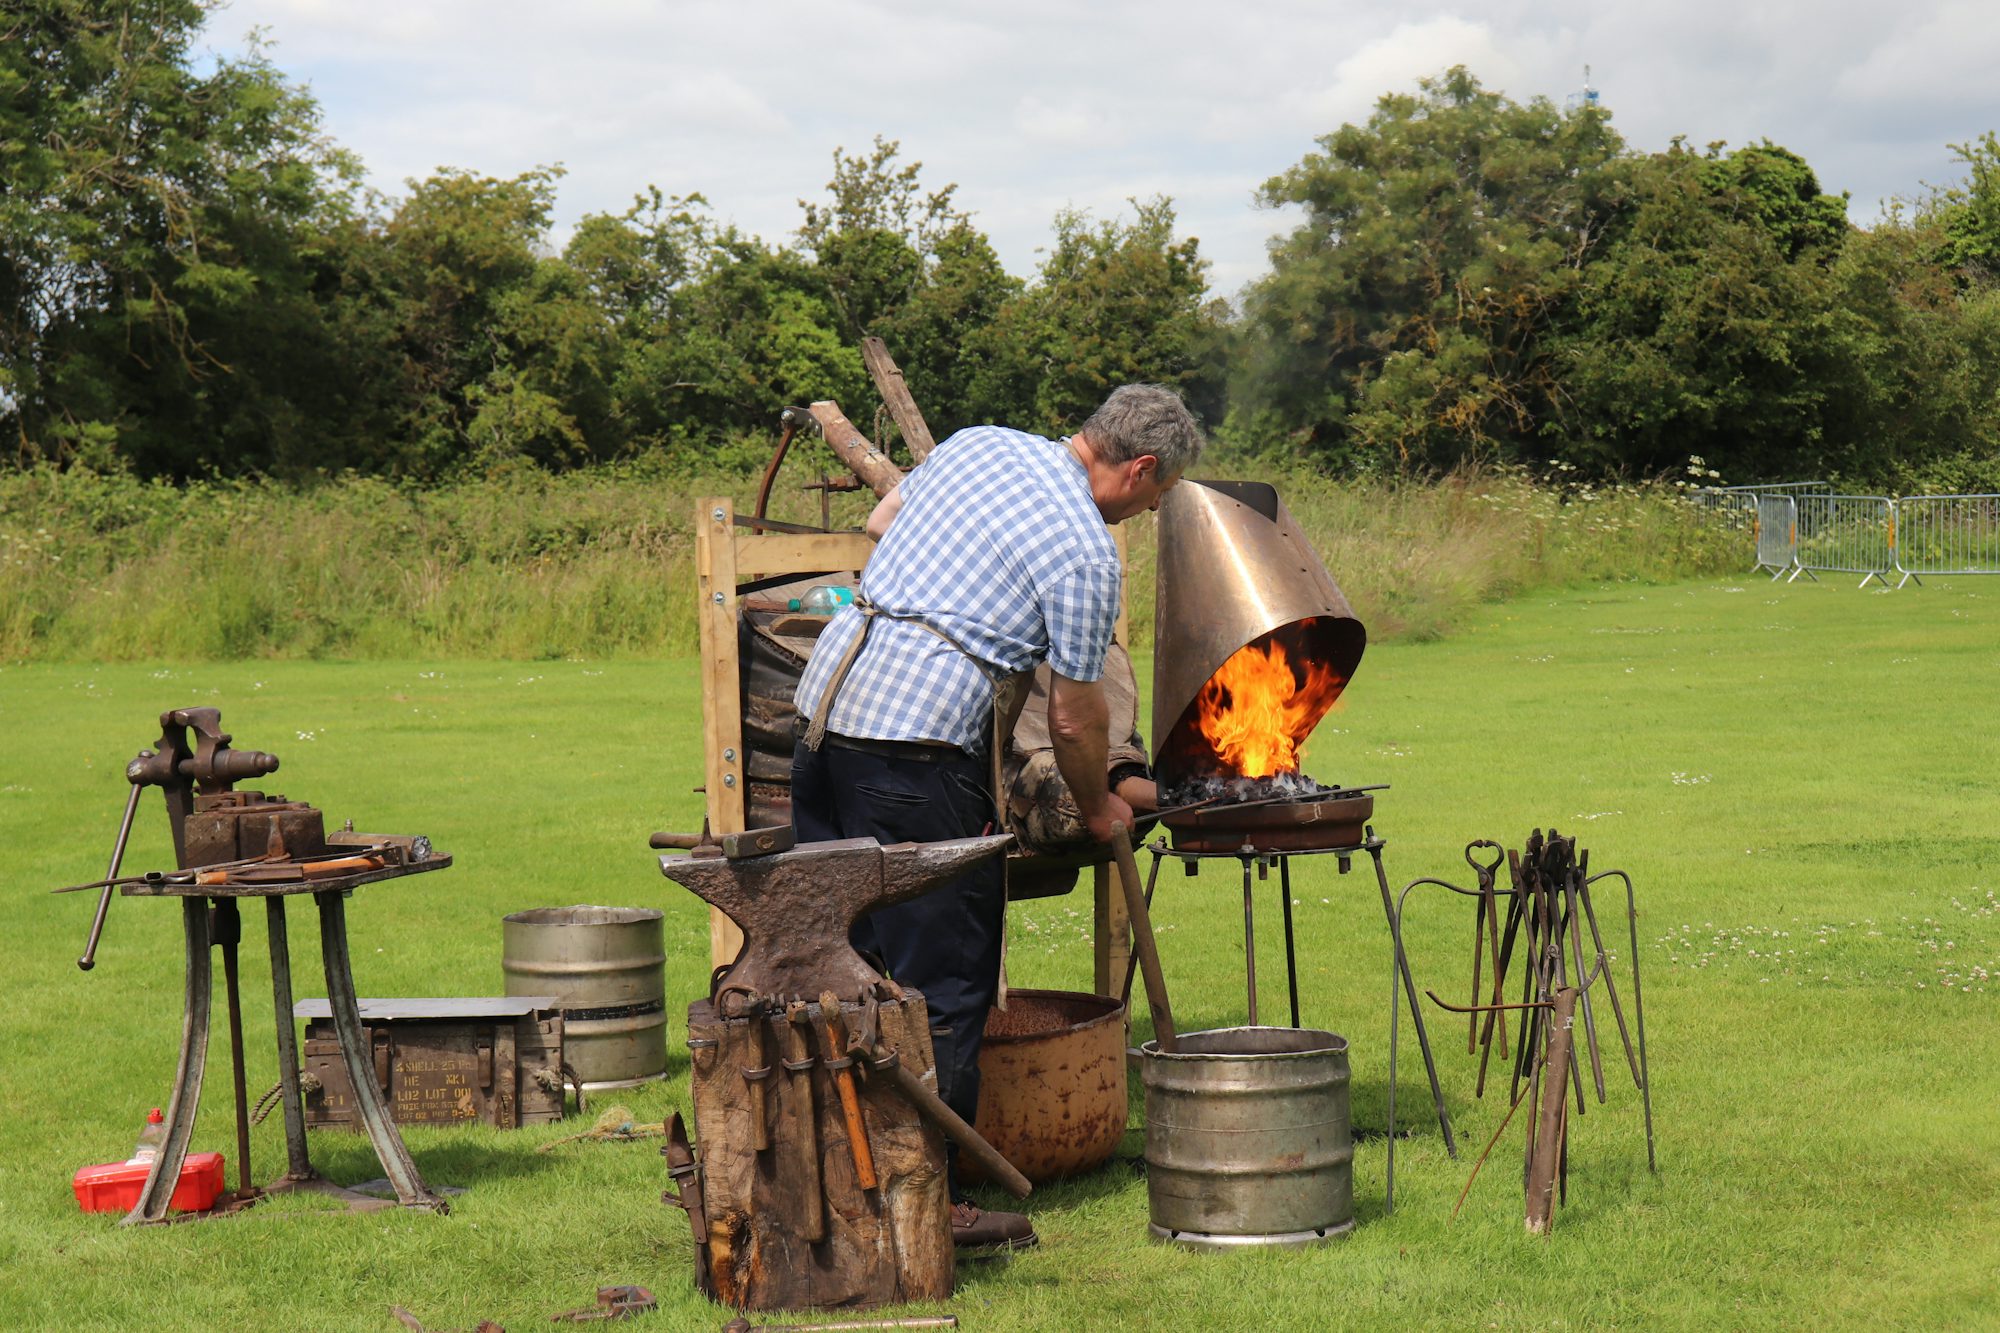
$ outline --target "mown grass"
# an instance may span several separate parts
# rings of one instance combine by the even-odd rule
[[[1661,1175],[1647,1174],[1637,1099],[1607,1037],[1611,1099],[1572,1125],[1571,1201],[1546,1241],[1522,1232],[1518,1134],[1510,1129],[1454,1222],[1450,1211],[1503,1106],[1474,1100],[1462,1025],[1431,1016],[1463,1155],[1445,1156],[1411,1044],[1400,1073],[1396,1213],[1383,1215],[1388,958],[1373,877],[1302,860],[1295,877],[1305,1018],[1352,1041],[1357,1229],[1344,1243],[1301,1253],[1191,1254],[1147,1241],[1144,1178],[1128,1159],[1030,1200],[1044,1246],[1005,1263],[965,1267],[951,1310],[980,1333],[1067,1328],[1989,1328],[2000,1238],[2000,1076],[1992,1060],[2000,948],[2000,801],[1985,720],[2000,712],[2000,589],[1971,580],[1894,593],[1746,582],[1583,586],[1487,606],[1446,640],[1372,645],[1343,704],[1311,742],[1307,768],[1325,780],[1392,783],[1377,805],[1393,883],[1432,874],[1469,884],[1462,845],[1555,825],[1636,879]],[[308,1201],[271,1204],[229,1221],[129,1232],[76,1212],[67,1182],[76,1165],[119,1157],[172,1080],[180,990],[177,915],[161,902],[116,902],[97,972],[74,970],[90,903],[42,891],[101,872],[123,793],[121,768],[167,705],[215,702],[241,743],[281,753],[280,789],[361,826],[428,832],[459,861],[443,875],[358,890],[348,911],[363,994],[482,994],[500,989],[500,916],[525,907],[594,900],[666,910],[674,1049],[669,1083],[625,1099],[646,1118],[687,1103],[680,1011],[706,980],[701,904],[658,876],[643,835],[698,820],[697,675],[686,661],[475,662],[34,664],[0,669],[0,828],[12,950],[0,1128],[0,1323],[10,1327],[293,1327],[387,1330],[393,1302],[439,1327],[532,1327],[608,1282],[643,1282],[660,1296],[659,1328],[718,1329],[726,1316],[693,1296],[685,1219],[658,1204],[662,1165],[650,1144],[533,1147],[573,1127],[408,1132],[429,1179],[467,1187],[449,1217],[323,1215]],[[1157,918],[1179,1020],[1188,1029],[1243,1020],[1240,901],[1233,869],[1163,877]],[[1016,984],[1087,988],[1089,902],[1081,894],[1017,907],[1010,964]],[[1469,912],[1418,891],[1408,927],[1419,982],[1449,996],[1466,985]],[[253,1094],[274,1080],[261,924],[250,914],[244,968]],[[1274,882],[1258,885],[1263,1014],[1283,1014]],[[230,1152],[227,1058],[216,1041],[196,1146]],[[314,1161],[341,1181],[379,1174],[362,1139],[316,1132]],[[310,912],[291,917],[300,995],[319,993]],[[155,798],[146,806],[129,863],[162,864],[166,830]],[[283,1170],[282,1133],[267,1123],[254,1139],[257,1178]]]
[[[0,661],[470,657],[538,660],[688,654],[696,645],[690,524],[697,497],[731,495],[747,513],[757,478],[737,472],[687,478],[630,467],[554,476],[528,469],[418,492],[354,476],[303,489],[262,482],[201,483],[179,489],[118,476],[44,470],[0,475]],[[1552,489],[1506,473],[1467,474],[1437,484],[1341,484],[1305,471],[1272,478],[1376,637],[1437,637],[1480,603],[1522,588],[1600,579],[1662,580],[1742,567],[1748,546],[1699,523],[1672,488]],[[1150,645],[1154,527],[1148,515],[1132,524],[1130,599],[1136,645]],[[816,523],[819,509],[787,472],[771,516]],[[859,524],[867,509],[863,496],[837,496],[836,523]]]

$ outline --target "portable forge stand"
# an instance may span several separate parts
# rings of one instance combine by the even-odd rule
[[[125,1225],[158,1222],[166,1217],[197,1117],[211,1023],[213,945],[222,947],[235,1099],[239,1188],[228,1206],[242,1207],[264,1193],[251,1184],[248,1107],[238,972],[241,898],[263,898],[266,904],[288,1169],[269,1191],[308,1188],[342,1197],[356,1210],[387,1207],[386,1201],[355,1194],[318,1177],[307,1156],[285,910],[286,897],[309,892],[318,908],[328,1000],[360,1117],[401,1205],[445,1212],[448,1206],[422,1180],[384,1103],[358,1012],[346,934],[344,898],[356,885],[445,868],[452,863],[421,837],[324,832],[322,813],[308,805],[233,787],[237,781],[276,772],[279,759],[269,753],[233,750],[214,707],[163,712],[157,748],[143,749],[125,770],[131,787],[105,880],[77,887],[103,889],[79,968],[91,970],[114,888],[128,896],[180,898],[186,948],[184,1023],[177,1073],[165,1118],[165,1141]],[[179,870],[121,878],[119,874],[141,791],[156,785],[164,794]]]

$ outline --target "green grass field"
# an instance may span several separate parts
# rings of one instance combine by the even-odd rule
[[[1306,859],[1295,876],[1305,1020],[1351,1040],[1358,1229],[1314,1252],[1194,1254],[1148,1242],[1144,1177],[1127,1159],[1028,1201],[1044,1245],[1011,1261],[964,1266],[953,1310],[969,1333],[1078,1328],[1992,1328],[2000,1247],[2000,1022],[2000,771],[1990,733],[2000,710],[2000,584],[1965,581],[1894,594],[1749,579],[1541,594],[1485,608],[1449,640],[1377,646],[1308,751],[1321,780],[1393,784],[1376,807],[1393,883],[1431,874],[1470,884],[1460,848],[1482,836],[1518,846],[1534,826],[1579,833],[1596,869],[1625,868],[1637,881],[1661,1174],[1647,1174],[1637,1092],[1612,1063],[1610,1104],[1572,1122],[1571,1201],[1547,1241],[1523,1234],[1518,1131],[1510,1128],[1455,1222],[1451,1208],[1505,1104],[1474,1100],[1463,1022],[1430,1015],[1463,1152],[1446,1158],[1411,1043],[1400,1076],[1396,1212],[1383,1215],[1389,952],[1373,878]],[[11,900],[0,1129],[0,1327],[395,1329],[387,1308],[404,1304],[432,1327],[537,1327],[609,1282],[650,1285],[662,1308],[638,1327],[719,1329],[727,1315],[693,1295],[687,1222],[658,1202],[665,1176],[653,1144],[534,1145],[582,1126],[406,1133],[429,1181],[465,1187],[449,1215],[339,1215],[308,1199],[274,1202],[227,1221],[129,1231],[75,1209],[68,1178],[80,1164],[119,1159],[172,1082],[180,1008],[179,914],[160,901],[117,900],[95,973],[75,969],[93,897],[45,891],[102,874],[125,790],[121,770],[168,706],[215,703],[242,746],[277,751],[284,769],[265,784],[363,828],[426,833],[458,859],[446,873],[357,890],[348,914],[362,995],[498,994],[504,913],[577,901],[665,908],[673,1042],[708,969],[702,905],[659,876],[645,834],[699,825],[699,702],[693,663],[621,661],[23,665],[0,668],[0,877]],[[1233,866],[1161,879],[1161,946],[1184,1030],[1243,1021],[1240,907]],[[1088,892],[1017,907],[1009,966],[1016,985],[1089,988]],[[1419,984],[1464,991],[1470,908],[1419,896],[1408,927]],[[249,912],[244,950],[253,1097],[276,1079],[261,913]],[[233,1154],[226,1045],[218,1027],[195,1148]],[[362,1137],[315,1132],[314,1163],[337,1181],[380,1174]],[[1263,1016],[1284,1013],[1274,885],[1259,896]],[[623,1099],[648,1120],[686,1103],[686,1054],[676,1049],[668,1083]],[[165,819],[149,794],[127,868],[167,865]],[[310,911],[291,915],[298,994],[322,994]],[[255,1132],[255,1176],[283,1170],[277,1120]],[[1142,1149],[1136,1081],[1124,1160]]]

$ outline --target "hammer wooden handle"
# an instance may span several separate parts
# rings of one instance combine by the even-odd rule
[[[820,1001],[828,1052],[827,1061],[834,1075],[843,1110],[858,1183],[864,1191],[876,1188],[877,1179],[860,1107],[852,1066],[833,1067],[836,1060],[843,1062],[851,1061],[845,1024],[839,1001],[831,992],[823,992]]]

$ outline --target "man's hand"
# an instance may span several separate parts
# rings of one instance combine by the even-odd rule
[[[1129,839],[1136,819],[1132,807],[1118,794],[1106,791],[1102,806],[1096,814],[1085,813],[1086,825],[1093,840],[1101,842],[1110,840],[1113,823],[1123,825]]]

